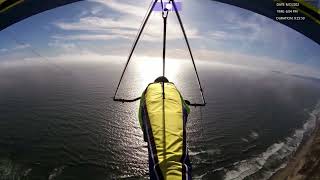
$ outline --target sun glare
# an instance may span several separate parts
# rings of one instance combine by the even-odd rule
[[[138,79],[141,83],[139,83],[144,89],[147,84],[148,84],[154,81],[154,79],[160,76],[162,76],[163,72],[162,73],[163,65],[162,60],[161,58],[147,57],[139,57],[139,60],[137,60],[135,65],[135,69],[137,73]],[[178,80],[179,74],[181,72],[180,67],[182,64],[181,60],[167,58],[166,61],[165,71],[165,75],[169,80],[173,82],[177,80]]]

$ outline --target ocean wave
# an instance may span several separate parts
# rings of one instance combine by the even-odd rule
[[[32,170],[33,169],[25,167],[21,164],[18,164],[18,163],[10,159],[6,158],[1,158],[0,161],[0,179],[23,179],[29,176],[29,175]]]
[[[10,159],[6,158],[1,158],[0,161],[0,178],[1,180],[18,179],[27,179],[31,178],[32,180],[32,175],[31,175],[34,169],[29,166],[25,166],[27,165],[20,164]],[[55,168],[49,174],[48,180],[54,180],[59,178],[56,178],[60,175],[66,166],[60,166],[62,167]]]
[[[200,175],[196,176],[193,177],[193,179],[197,180],[201,180],[202,179],[209,173],[213,173],[221,171],[225,170],[224,169],[223,167],[219,168],[218,168],[211,171],[208,171]]]
[[[201,154],[212,155],[217,155],[221,154],[221,150],[219,149],[210,149],[208,150],[203,150],[194,152],[190,150],[188,152],[190,156],[196,156]]]
[[[246,138],[241,138],[241,140],[247,143],[250,141]]]
[[[251,131],[250,135],[249,136],[250,138],[255,140],[259,138],[259,134],[255,131]]]
[[[242,150],[242,153],[247,153],[256,148],[258,146],[256,145],[251,145]]]
[[[225,173],[224,180],[241,180],[245,178],[254,179],[267,179],[271,177],[275,172],[282,168],[286,167],[286,162],[290,155],[294,153],[302,142],[303,138],[311,134],[315,128],[316,124],[316,121],[320,114],[320,101],[316,106],[314,110],[310,114],[310,118],[306,121],[301,129],[295,130],[292,136],[286,138],[283,142],[279,142],[274,144],[267,148],[267,150],[261,154],[253,158],[241,161],[234,163],[232,168],[224,169]]]
[[[48,180],[53,180],[57,178],[57,176],[58,176],[62,173],[65,168],[65,166],[60,166],[62,167],[54,168],[53,170],[50,174]]]

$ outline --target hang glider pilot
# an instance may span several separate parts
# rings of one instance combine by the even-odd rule
[[[139,111],[139,120],[144,136],[144,140],[148,143],[149,165],[149,174],[151,180],[155,179],[176,180],[184,179],[188,180],[191,179],[191,169],[186,142],[186,127],[187,117],[190,111],[189,106],[190,102],[184,100],[174,84],[165,77],[162,76],[157,78],[154,82],[148,85],[141,97]],[[162,82],[164,85],[164,94],[163,91]]]

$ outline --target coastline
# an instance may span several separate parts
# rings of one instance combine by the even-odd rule
[[[277,171],[274,175],[269,178],[271,180],[303,180],[316,179],[320,179],[320,125],[319,120],[320,122],[320,116],[316,114],[316,125],[314,131],[310,134],[308,138],[301,143],[298,149],[292,156],[288,161],[287,165],[283,168]]]

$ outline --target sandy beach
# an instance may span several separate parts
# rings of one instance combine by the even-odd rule
[[[289,161],[286,167],[280,170],[276,173],[269,179],[274,180],[320,180],[320,129],[319,116],[317,116],[316,127],[314,131],[307,140],[302,143],[299,148]]]

